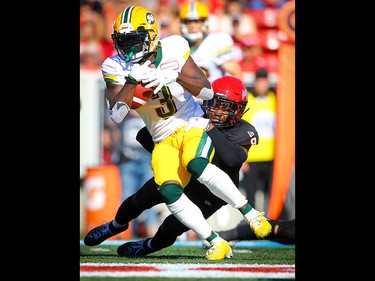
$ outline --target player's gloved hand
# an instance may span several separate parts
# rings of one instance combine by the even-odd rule
[[[145,87],[145,88],[149,88],[153,87],[157,85],[157,86],[154,90],[155,94],[160,91],[160,89],[164,86],[176,81],[178,77],[178,72],[176,71],[171,71],[156,69],[152,69],[148,74],[147,78],[143,79],[142,82],[144,83],[148,83]]]
[[[149,75],[150,70],[154,69],[149,67],[151,61],[147,60],[144,64],[141,65],[136,63],[137,64],[134,64],[132,69],[129,73],[125,78],[127,82],[134,84],[138,84],[139,83],[145,78]]]
[[[210,119],[208,119],[201,117],[191,117],[190,119],[189,117],[188,123],[186,126],[185,130],[185,134],[189,129],[194,128],[201,128],[205,130],[208,128],[210,121]]]

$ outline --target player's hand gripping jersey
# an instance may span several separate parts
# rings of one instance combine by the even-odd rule
[[[159,142],[179,128],[186,125],[190,117],[203,115],[203,111],[199,105],[195,103],[192,95],[188,92],[177,82],[173,82],[166,86],[162,87],[160,91],[152,96],[152,97],[147,103],[136,110],[144,121],[155,142]],[[190,54],[188,42],[182,36],[174,35],[160,40],[157,49],[157,55],[155,60],[152,65],[161,70],[181,71]],[[133,68],[133,62],[126,62],[117,54],[106,59],[102,66],[102,72],[105,82],[123,85],[126,83],[125,78]]]

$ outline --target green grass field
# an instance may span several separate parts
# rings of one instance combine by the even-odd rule
[[[116,250],[118,245],[100,245],[92,247],[85,246],[81,243],[80,249],[81,281],[125,280],[147,281],[172,280],[197,280],[221,281],[226,280],[230,281],[249,280],[274,280],[279,279],[290,280],[295,279],[294,273],[295,257],[295,249],[294,245],[282,245],[274,247],[251,246],[245,247],[236,245],[232,246],[233,254],[233,258],[220,261],[209,261],[204,258],[206,250],[199,246],[173,246],[162,250],[144,257],[128,258],[118,256]],[[191,268],[185,267],[204,267],[202,275],[207,271],[207,275],[177,277],[178,272],[184,273],[191,272]],[[151,276],[153,271],[159,271],[153,267],[163,267],[161,271],[165,270],[172,270],[171,277],[167,276]],[[256,271],[261,267],[266,267],[267,272],[270,265],[269,271],[273,270],[270,275],[257,273],[253,272],[255,266]],[[279,271],[279,266],[285,270],[283,266],[288,268],[293,271],[292,274],[286,275]],[[94,276],[87,276],[82,272],[96,271],[96,268],[101,268],[101,272],[97,274],[91,273]],[[211,267],[215,267],[216,272],[211,272]],[[131,275],[134,269],[136,272],[137,276]],[[233,275],[233,277],[228,277],[228,274]],[[192,273],[197,273],[195,269]]]

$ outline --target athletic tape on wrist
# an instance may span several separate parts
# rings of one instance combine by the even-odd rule
[[[212,87],[211,89],[210,89],[203,87],[205,88],[202,88],[199,94],[199,95],[196,96],[196,98],[199,98],[203,100],[209,100],[213,98],[214,94]]]
[[[120,124],[126,116],[128,113],[130,109],[128,105],[126,103],[119,101],[118,100],[111,110],[109,110],[109,113],[111,120],[117,124]]]

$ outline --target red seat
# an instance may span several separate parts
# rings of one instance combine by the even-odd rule
[[[278,52],[276,51],[272,51],[270,52],[265,52],[263,55],[267,62],[267,68],[269,72],[278,72],[278,61],[279,63]]]
[[[247,10],[246,13],[253,17],[259,29],[260,28],[277,28],[278,26],[278,22],[279,10],[274,8],[264,8],[266,9],[254,10]]]

